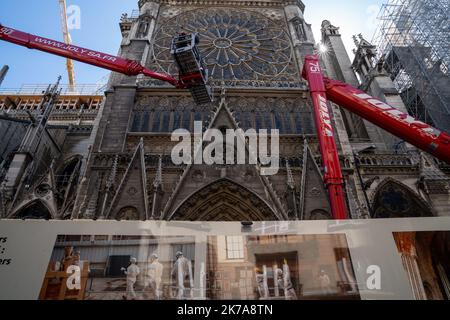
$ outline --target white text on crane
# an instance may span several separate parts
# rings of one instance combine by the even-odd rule
[[[399,120],[409,125],[417,128],[426,134],[430,135],[434,138],[438,137],[440,133],[436,130],[427,124],[423,122],[418,120],[411,116],[369,95],[364,93],[354,93],[354,96],[358,97],[358,98],[366,101],[376,108],[381,110],[394,118]]]
[[[0,27],[0,34],[11,35],[14,31],[15,30],[5,27]]]
[[[39,37],[35,37],[34,40],[35,43],[42,44],[63,50],[68,51],[74,52],[74,53],[103,60],[114,62],[118,59],[117,58],[106,54],[75,46],[66,44],[61,42],[55,41],[48,39]]]
[[[333,136],[333,131],[331,122],[331,118],[327,104],[327,100],[324,96],[320,95],[319,96],[319,110],[323,125],[324,125],[324,132],[326,136],[331,137]]]

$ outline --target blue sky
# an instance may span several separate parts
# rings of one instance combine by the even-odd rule
[[[67,0],[68,5],[78,5],[81,9],[81,28],[77,30],[70,30],[73,44],[107,53],[116,54],[120,43],[121,37],[118,24],[121,14],[137,8],[137,0]],[[342,35],[349,52],[353,49],[351,35],[361,33],[370,40],[375,29],[375,19],[378,9],[386,0],[349,0],[345,1],[327,0],[303,0],[306,6],[305,19],[313,25],[316,41],[320,41],[320,27],[322,20],[329,19],[335,26],[340,26]],[[54,82],[59,75],[63,75],[63,83],[67,83],[67,76],[64,59],[34,50],[28,49],[0,41],[0,67],[5,64],[10,65],[10,70],[1,88],[19,88],[23,84],[38,84]],[[37,1],[21,0],[0,0],[0,22],[4,25],[52,39],[62,40],[58,0],[41,0]],[[75,70],[77,83],[91,84],[96,83],[108,74],[107,70],[101,69],[75,62]]]

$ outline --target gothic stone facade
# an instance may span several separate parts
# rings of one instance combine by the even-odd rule
[[[120,56],[139,61],[151,69],[176,74],[169,48],[172,37],[178,32],[198,32],[201,38],[200,49],[215,88],[215,101],[208,105],[196,106],[187,92],[176,90],[162,83],[141,77],[128,77],[112,73],[104,102],[90,132],[89,144],[79,155],[80,163],[71,171],[73,200],[68,207],[58,205],[40,188],[42,181],[32,181],[20,196],[24,199],[11,204],[11,199],[3,197],[4,217],[15,218],[34,216],[30,207],[39,206],[38,211],[47,210],[49,218],[144,220],[148,219],[179,220],[241,221],[250,220],[331,219],[326,192],[322,182],[322,168],[307,85],[300,77],[304,55],[313,53],[315,42],[310,25],[304,19],[305,5],[299,0],[212,1],[196,0],[139,0],[139,16],[123,15],[120,24],[123,38],[120,49]],[[374,218],[448,215],[450,208],[448,165],[442,164],[376,127],[330,103],[345,177],[349,211],[352,218]],[[275,176],[263,176],[256,165],[174,165],[171,160],[173,130],[183,128],[193,131],[194,121],[202,121],[204,128],[231,129],[280,129],[280,170]],[[339,30],[328,21],[322,23],[322,40],[330,49],[322,58],[328,76],[360,86],[355,70],[363,83],[363,89],[392,104],[404,108],[385,70],[374,63],[374,48],[364,38],[356,39],[357,48],[355,62],[351,62],[344,47]],[[64,167],[68,157],[63,154],[48,171],[51,177],[56,167]],[[57,185],[46,182],[52,192],[58,192]]]

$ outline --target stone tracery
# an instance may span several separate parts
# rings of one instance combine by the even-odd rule
[[[166,21],[161,25],[156,33],[154,49],[154,59],[159,68],[169,73],[176,74],[176,69],[170,56],[170,45],[173,34],[181,31],[186,32],[198,32],[201,39],[199,47],[202,55],[209,69],[210,77],[214,80],[236,80],[240,81],[263,80],[273,80],[298,81],[298,75],[295,66],[293,53],[288,35],[277,23],[263,15],[247,10],[238,10],[230,8],[214,8],[188,11]]]

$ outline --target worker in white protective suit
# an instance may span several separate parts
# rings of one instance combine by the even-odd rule
[[[159,261],[159,256],[155,253],[153,253],[150,258],[149,265],[147,268],[145,275],[145,286],[150,288],[154,293],[157,300],[161,299],[161,287],[163,271],[164,267]]]
[[[126,268],[121,268],[121,269],[127,277],[127,288],[126,295],[122,297],[125,299],[130,299],[135,300],[137,297],[134,288],[134,286],[137,280],[137,276],[139,275],[140,271],[139,267],[137,265],[137,259],[133,257],[130,260],[130,265],[125,269]]]
[[[179,251],[176,254],[176,260],[173,266],[171,274],[175,281],[175,286],[177,289],[177,299],[184,299],[186,294],[185,280],[188,280],[190,288],[190,296],[192,296],[193,292],[192,290],[193,288],[192,265],[190,260],[184,257],[183,253]]]
[[[322,294],[327,295],[332,294],[333,292],[331,288],[331,282],[330,278],[326,272],[324,271],[326,270],[321,270],[319,277],[320,286],[322,293]]]

